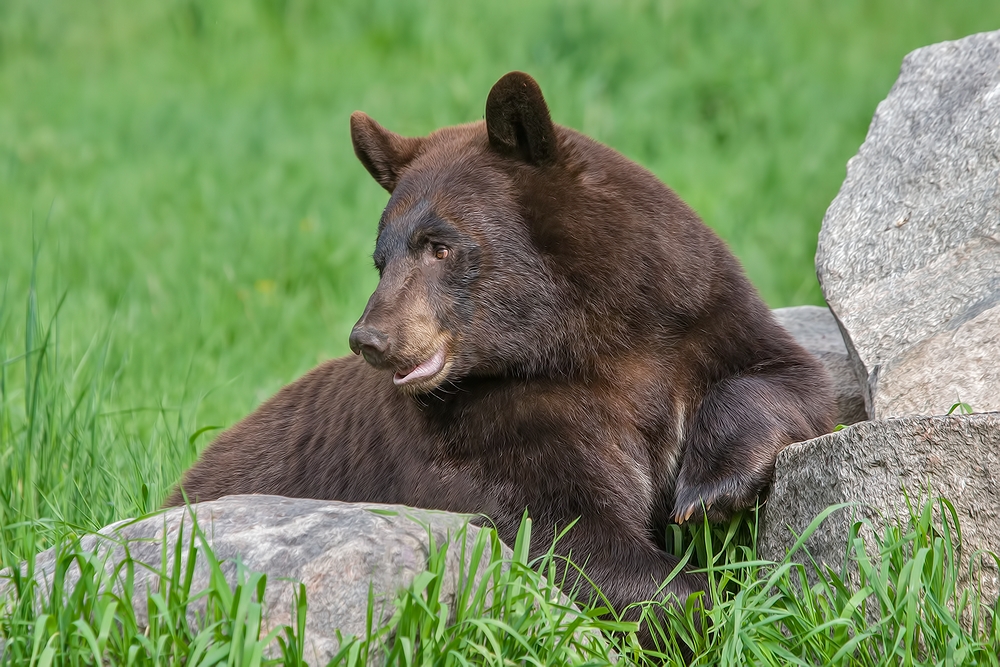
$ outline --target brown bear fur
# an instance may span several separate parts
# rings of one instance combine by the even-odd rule
[[[389,503],[486,514],[509,544],[527,507],[537,535],[548,535],[578,520],[556,549],[571,554],[616,608],[651,598],[678,562],[661,548],[666,524],[708,516],[719,521],[752,504],[771,476],[776,455],[786,445],[830,431],[833,402],[825,370],[776,323],[727,248],[676,195],[645,169],[573,130],[554,125],[535,80],[517,71],[502,78],[488,95],[485,121],[442,129],[422,138],[405,138],[387,131],[360,111],[350,118],[356,156],[392,196],[379,223],[374,258],[381,279],[350,339],[357,356],[328,361],[287,387],[213,443],[180,483],[192,503],[241,492]],[[703,578],[683,571],[665,590],[682,598],[704,587]],[[178,487],[166,504],[184,502]]]

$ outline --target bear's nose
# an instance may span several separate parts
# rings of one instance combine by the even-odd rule
[[[357,325],[353,329],[349,339],[351,350],[356,354],[361,354],[370,365],[379,366],[384,362],[385,355],[389,347],[388,338],[385,333],[368,326]]]

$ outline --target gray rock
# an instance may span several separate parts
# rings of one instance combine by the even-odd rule
[[[370,584],[376,601],[375,624],[382,625],[393,613],[392,596],[427,568],[429,534],[438,545],[467,526],[468,516],[388,505],[365,505],[272,496],[232,496],[192,506],[199,526],[220,561],[231,587],[237,579],[237,558],[247,570],[268,574],[265,604],[267,618],[264,633],[281,625],[294,625],[293,597],[302,581],[307,587],[306,660],[311,664],[327,664],[339,647],[334,631],[338,629],[345,635],[364,636]],[[164,531],[171,546],[179,537],[186,546],[191,535],[191,517],[185,508],[175,508],[144,519],[121,521],[81,540],[82,552],[95,551],[106,559],[106,571],[123,561],[126,543],[132,559],[151,568],[136,567],[134,592],[155,589],[159,580],[152,570],[161,570]],[[461,549],[455,544],[447,553],[446,577],[441,598],[453,609]],[[35,569],[44,591],[51,587],[55,558],[52,549],[36,556]],[[191,593],[207,589],[209,572],[204,558],[196,558],[197,565]],[[140,624],[148,618],[143,594],[132,597]],[[479,529],[468,524],[465,540],[470,547]],[[69,588],[79,579],[79,569],[71,569],[66,578]],[[4,586],[0,572],[0,594]]]
[[[999,306],[992,308],[954,329],[944,331],[913,346],[888,363],[880,373],[873,404],[876,418],[892,415],[938,415],[947,413],[955,403],[966,402],[975,411],[1000,410],[1000,310]]]
[[[986,335],[979,316],[1000,305],[1000,31],[920,48],[904,58],[900,77],[877,110],[864,143],[848,164],[846,181],[825,215],[817,251],[817,271],[827,301],[842,326],[856,372],[865,379],[866,406],[872,418],[919,412],[944,413],[958,398],[981,411],[1000,409],[1000,388],[994,374],[962,373],[977,364],[961,356],[966,350],[950,343],[975,340],[975,347],[985,359],[1000,359],[1000,328]],[[924,341],[931,341],[918,353],[912,349]]]
[[[828,308],[813,306],[799,306],[772,310],[773,314],[780,324],[791,333],[797,342],[821,360],[829,373],[834,387],[837,413],[835,423],[848,425],[867,419],[862,387],[855,373],[837,321]]]
[[[962,529],[962,551],[966,559],[978,549],[988,549],[1000,555],[1000,412],[960,416],[904,418],[859,423],[837,432],[788,447],[778,455],[773,486],[764,510],[758,545],[762,558],[780,561],[813,519],[831,505],[848,502],[858,505],[833,513],[805,544],[815,561],[826,564],[837,570],[843,565],[849,526],[855,518],[869,518],[880,531],[888,522],[907,518],[903,488],[911,498],[941,496],[954,503]],[[984,589],[995,594],[999,588],[995,563],[985,562],[983,574]],[[803,553],[794,556],[800,562],[807,562]]]

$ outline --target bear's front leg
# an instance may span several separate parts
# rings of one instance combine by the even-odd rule
[[[823,368],[817,364],[782,364],[728,378],[718,383],[708,391],[689,423],[689,431],[685,437],[682,464],[675,488],[674,520],[679,523],[701,519],[705,510],[711,522],[725,521],[741,510],[752,507],[760,493],[770,483],[777,453],[789,444],[819,436],[832,428],[832,402]]]

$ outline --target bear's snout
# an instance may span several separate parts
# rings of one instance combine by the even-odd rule
[[[389,342],[387,334],[368,325],[358,323],[353,329],[349,339],[350,348],[356,354],[362,355],[367,362],[375,367],[382,367],[385,362],[385,358],[389,348]]]

